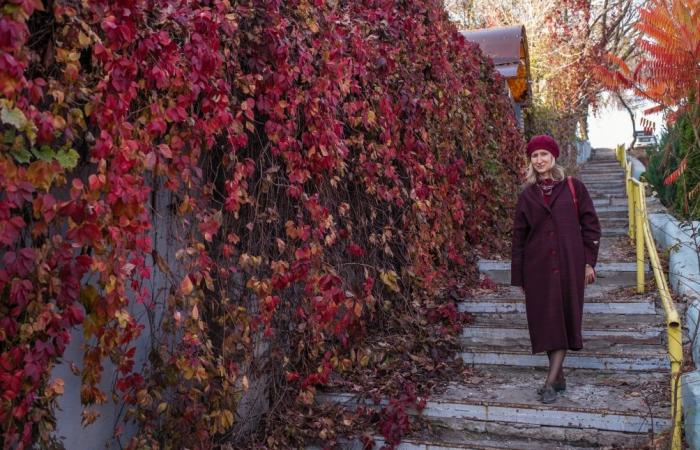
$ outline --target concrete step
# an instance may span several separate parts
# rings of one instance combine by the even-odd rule
[[[591,186],[587,183],[587,188],[589,193],[592,197],[597,195],[626,196],[626,192],[624,186],[617,185],[613,184],[608,184],[597,186]]]
[[[608,217],[599,217],[600,222],[603,227],[607,226],[611,226],[617,228],[621,227],[626,228],[628,225],[628,216],[622,217],[612,217],[606,216]]]
[[[581,178],[588,188],[590,186],[597,187],[604,187],[610,185],[625,188],[625,183],[624,176],[609,175],[605,174],[604,175],[588,176],[582,176]]]
[[[661,346],[658,351],[645,351],[641,349],[624,349],[611,353],[591,352],[584,350],[569,353],[566,358],[565,367],[573,368],[625,371],[656,371],[667,372],[669,368],[668,357]],[[538,367],[545,368],[549,366],[547,355],[541,354],[532,355],[531,350],[505,350],[495,347],[484,347],[462,351],[459,355],[466,364],[478,366],[486,365],[503,366]]]
[[[594,199],[594,206],[596,206],[596,200],[600,201],[603,200],[607,200],[609,203],[600,202],[604,204],[602,206],[609,204],[612,198],[620,198],[624,197],[624,191],[608,191],[604,192],[593,192],[590,196],[593,201]]]
[[[587,163],[583,164],[581,170],[583,170],[600,167],[607,167],[616,168],[621,171],[621,166],[617,160],[610,160],[594,159],[587,162]]]
[[[558,450],[588,450],[590,446],[583,447],[566,445],[551,440],[531,439],[525,438],[521,439],[515,436],[504,436],[486,432],[479,432],[446,430],[438,427],[432,431],[402,439],[401,443],[393,447],[389,447],[382,436],[373,436],[374,448],[393,448],[397,450],[507,450],[511,449],[528,450],[553,449]],[[342,441],[335,448],[343,450],[366,450],[366,445],[360,439],[349,441]],[[305,450],[324,450],[328,446],[318,445],[307,445]]]
[[[598,258],[599,263],[607,262],[624,261],[632,263],[636,261],[636,257],[635,250],[630,243],[627,234],[623,236],[605,236],[601,239],[601,243]]]
[[[622,219],[627,220],[628,216],[627,208],[617,211],[613,209],[608,209],[611,207],[596,207],[596,212],[600,221],[607,218],[618,219]]]
[[[594,179],[592,180],[600,179],[604,179],[617,180],[624,181],[624,171],[620,168],[585,168],[579,172],[578,176],[582,179]]]
[[[626,228],[621,228],[607,227],[603,226],[602,229],[602,236],[604,237],[621,236],[627,235],[628,231],[629,230],[625,227]]]
[[[591,198],[601,197],[605,196],[610,197],[625,197],[625,190],[623,187],[615,186],[605,186],[607,187],[594,188],[590,188],[589,191]]]
[[[517,423],[472,421],[465,420],[461,423],[463,429],[455,430],[436,422],[432,422],[432,432],[417,433],[404,441],[395,448],[399,450],[543,450],[589,450],[593,448],[610,447],[624,442],[630,448],[643,448],[650,438],[645,434],[614,432],[590,429],[562,428]],[[364,450],[359,441],[352,446],[342,446],[343,449]],[[385,442],[381,437],[375,440],[379,449]],[[539,438],[533,436],[544,436]]]
[[[579,177],[601,178],[606,175],[617,177],[624,178],[624,170],[620,167],[604,165],[605,166],[593,166],[585,167],[579,171]]]
[[[629,433],[600,430],[559,427],[492,421],[462,420],[459,429],[453,429],[440,421],[432,420],[430,424],[430,430],[421,430],[406,437],[394,448],[398,450],[545,450],[589,450],[594,448],[618,446],[623,443],[627,448],[643,448],[651,437],[645,433]],[[342,441],[337,448],[344,450],[365,450],[366,446],[360,439],[349,441]],[[382,436],[374,436],[375,448],[382,448],[387,443]],[[320,445],[308,445],[306,450],[320,450],[327,448]]]
[[[638,337],[617,333],[612,333],[607,335],[598,334],[584,339],[584,349],[580,351],[590,355],[603,355],[607,357],[620,356],[624,357],[631,354],[649,356],[665,356],[665,351],[660,333],[653,337],[644,336]],[[508,328],[500,330],[492,328],[478,328],[473,330],[465,331],[466,335],[460,336],[460,344],[465,351],[480,351],[486,348],[499,352],[504,351],[513,352],[517,351],[528,352],[532,349],[529,338],[529,332],[525,329],[516,329]],[[571,355],[581,353],[577,352]]]
[[[605,172],[611,172],[618,173],[623,172],[622,167],[616,162],[609,162],[600,162],[589,164],[584,165],[579,172],[580,174],[592,173],[590,174]]]
[[[619,169],[606,169],[584,170],[578,174],[578,178],[582,180],[586,184],[593,181],[614,181],[624,183],[625,178],[623,170]]]
[[[501,435],[510,435],[508,427],[518,427],[519,440],[525,437],[543,440],[549,436],[542,430],[538,433],[535,427],[561,428],[587,430],[592,437],[599,431],[615,433],[646,433],[653,429],[657,432],[669,426],[668,410],[663,403],[657,402],[649,408],[642,393],[650,384],[665,383],[666,379],[663,373],[609,372],[586,370],[566,370],[567,390],[559,395],[556,403],[547,406],[539,402],[536,390],[542,383],[546,375],[545,371],[529,367],[521,367],[477,369],[474,376],[464,382],[448,384],[442,392],[429,398],[420,416],[436,425],[452,431],[480,432],[489,428]],[[319,401],[341,403],[350,408],[373,403],[352,393],[321,393],[318,397]],[[578,440],[586,444],[609,444],[594,437],[587,439],[582,437]],[[446,440],[468,446],[468,441],[454,434]],[[522,427],[529,428],[528,433],[522,433]],[[384,400],[380,405],[388,404]]]
[[[627,207],[628,205],[628,200],[626,196],[612,196],[610,200],[610,204],[613,206],[622,206]]]
[[[594,193],[601,189],[616,189],[624,193],[626,192],[625,187],[624,180],[618,180],[615,178],[608,177],[606,180],[592,181],[587,179],[583,179],[583,183],[584,183],[589,193]]]
[[[606,286],[597,284],[587,285],[584,291],[584,296],[585,302],[631,302],[653,300],[657,296],[653,293],[639,294],[630,294],[620,295],[620,287],[612,286]],[[476,300],[481,301],[486,301],[494,299],[509,299],[522,300],[524,296],[520,287],[508,285],[498,286],[495,290],[483,291],[478,291],[478,296],[466,296],[463,300],[468,301]],[[506,259],[501,262],[511,264]],[[625,238],[615,238],[619,240]],[[497,260],[487,260],[491,262]]]
[[[605,176],[616,177],[624,177],[624,172],[622,168],[613,166],[603,165],[604,166],[599,166],[583,168],[579,173],[579,177],[583,178],[590,177],[597,177],[601,178]]]
[[[594,206],[597,212],[599,208],[606,208],[612,206],[624,207],[624,211],[627,211],[628,202],[627,198],[621,195],[617,195],[605,194],[604,196],[600,196],[592,195],[591,197],[593,201]]]
[[[614,158],[592,158],[594,159],[590,159],[583,164],[582,167],[588,167],[600,165],[616,165],[620,168],[620,165],[618,161]]]
[[[626,205],[622,206],[595,206],[596,212],[599,218],[610,217],[614,217],[621,218],[621,217],[628,218],[628,210]]]
[[[592,185],[599,184],[620,184],[623,186],[625,185],[625,181],[624,172],[617,170],[619,171],[602,171],[593,173],[589,173],[583,172],[577,177],[588,187],[591,183]]]
[[[664,321],[660,316],[647,314],[583,314],[583,339],[596,336],[628,336],[635,339],[650,338],[664,339]],[[486,335],[484,329],[499,329],[506,337],[517,336],[523,336],[528,340],[527,329],[527,320],[524,313],[473,313],[471,324],[464,328],[461,336]]]
[[[584,313],[593,314],[609,314],[640,315],[642,314],[655,315],[656,311],[655,305],[653,301],[649,300],[645,301],[609,302],[604,301],[598,302],[584,301]],[[458,304],[459,311],[473,313],[525,313],[525,303],[524,299],[517,300],[504,299],[500,300],[485,300],[463,301]]]
[[[604,187],[610,185],[617,187],[625,188],[625,183],[624,174],[616,173],[617,174],[609,173],[601,173],[603,174],[589,175],[584,175],[586,174],[580,176],[581,181],[584,183],[589,191],[591,190],[591,187],[596,188],[602,186]]]
[[[596,271],[597,277],[596,284],[604,286],[632,286],[636,284],[636,264],[632,262],[599,262],[596,266]],[[510,261],[504,260],[479,260],[479,271],[488,276],[497,283],[510,285]]]

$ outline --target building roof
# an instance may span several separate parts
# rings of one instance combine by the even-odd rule
[[[491,57],[496,68],[507,80],[511,94],[516,102],[522,105],[530,103],[531,97],[529,62],[528,46],[525,27],[521,25],[506,27],[500,27],[460,31],[467,40],[477,43],[485,55]]]

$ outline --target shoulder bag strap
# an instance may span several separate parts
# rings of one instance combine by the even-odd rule
[[[569,189],[572,195],[576,211],[577,217],[578,219],[579,215],[578,199],[577,197],[571,176],[567,176],[567,181]]]

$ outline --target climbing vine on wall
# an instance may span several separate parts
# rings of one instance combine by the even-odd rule
[[[326,383],[330,375],[370,363],[353,351],[359,341],[393,317],[417,310],[447,334],[460,331],[454,305],[433,295],[473,269],[476,254],[508,230],[508,207],[516,190],[521,144],[500,79],[474,46],[459,38],[438,1],[170,0],[69,1],[12,0],[0,7],[0,142],[0,363],[2,447],[21,448],[51,440],[54,402],[63,392],[63,380],[51,379],[51,369],[62,359],[72,328],[82,324],[86,344],[81,373],[84,425],[98,418],[93,408],[114,395],[129,406],[125,419],[139,423],[132,447],[186,446],[206,449],[225,440],[255,368],[267,361],[268,382],[282,384],[298,393],[289,401],[312,404],[316,386]],[[155,193],[170,192],[176,258],[169,261],[152,243]],[[159,313],[145,368],[135,371],[136,341],[144,325],[129,312],[135,303]],[[98,388],[108,359],[116,368],[115,393],[106,393]],[[154,290],[156,277],[165,280],[165,289]]]

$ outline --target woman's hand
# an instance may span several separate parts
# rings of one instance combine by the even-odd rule
[[[585,269],[585,279],[586,285],[594,283],[596,278],[595,272],[593,268],[590,265],[586,264]]]

